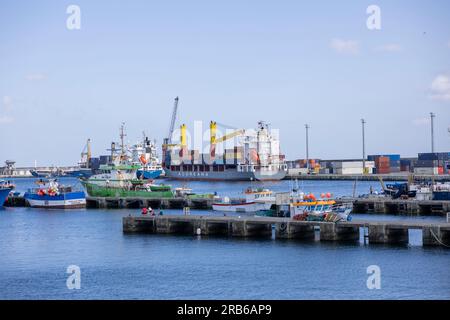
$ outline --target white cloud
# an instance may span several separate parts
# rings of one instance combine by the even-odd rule
[[[378,47],[376,49],[377,51],[386,52],[398,52],[402,51],[402,47],[399,44],[391,43],[390,44],[386,44]]]
[[[431,122],[430,118],[424,118],[426,117],[422,118],[415,119],[412,121],[413,125],[418,126],[422,126],[429,125]]]
[[[450,79],[447,75],[443,75],[441,74],[436,77],[433,81],[431,85],[431,93],[432,91],[431,97],[432,99],[437,100],[450,101]]]
[[[359,46],[357,42],[352,40],[346,40],[335,38],[330,42],[330,47],[336,51],[336,52],[344,54],[358,54],[359,50]]]
[[[41,73],[32,73],[25,76],[25,79],[29,81],[39,81],[44,80],[46,79],[46,75]]]
[[[15,120],[12,117],[8,116],[1,116],[0,114],[0,123],[4,124],[13,122]]]

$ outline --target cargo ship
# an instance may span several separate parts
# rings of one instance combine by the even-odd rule
[[[260,121],[256,130],[238,130],[217,138],[216,134],[217,122],[210,121],[210,152],[202,155],[196,150],[187,150],[186,127],[184,123],[180,128],[180,144],[171,144],[168,138],[163,145],[163,168],[167,178],[186,180],[246,181],[274,181],[283,179],[287,172],[287,166],[283,155],[280,155],[280,147],[278,138],[272,135],[267,123]],[[216,145],[234,137],[240,140],[240,145],[230,149],[225,149],[223,154],[216,154]]]
[[[137,170],[136,175],[138,179],[156,179],[165,173],[162,168],[161,163],[156,152],[155,142],[151,141],[144,133],[144,138],[142,142],[134,145],[131,148],[131,161],[135,164],[141,165],[141,167]]]

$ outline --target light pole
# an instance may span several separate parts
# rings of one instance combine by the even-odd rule
[[[434,122],[435,114],[432,112],[430,112],[431,126],[431,152],[433,153],[435,152],[434,137]]]
[[[307,169],[308,173],[310,171],[309,164],[309,128],[310,128],[308,124],[305,124],[306,134],[306,155]]]
[[[365,157],[366,159],[365,152],[365,125],[366,121],[363,119],[361,119],[362,129],[362,154],[363,170],[363,174],[367,173],[366,172]]]

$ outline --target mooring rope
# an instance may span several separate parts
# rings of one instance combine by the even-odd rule
[[[432,228],[430,228],[430,232],[431,234],[435,239],[438,243],[446,247],[449,247],[450,249],[450,246],[448,245],[447,245],[441,241],[440,240],[435,234]]]

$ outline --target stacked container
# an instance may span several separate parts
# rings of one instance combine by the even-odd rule
[[[418,160],[415,165],[414,172],[424,174],[443,174],[447,173],[448,160],[450,162],[450,152],[442,152],[440,153],[418,153]]]
[[[408,172],[411,171],[411,160],[405,159],[401,159],[400,162],[400,171],[404,172]]]
[[[375,165],[377,174],[388,174],[391,172],[390,169],[390,160],[388,157],[382,156],[380,156],[375,158]]]

